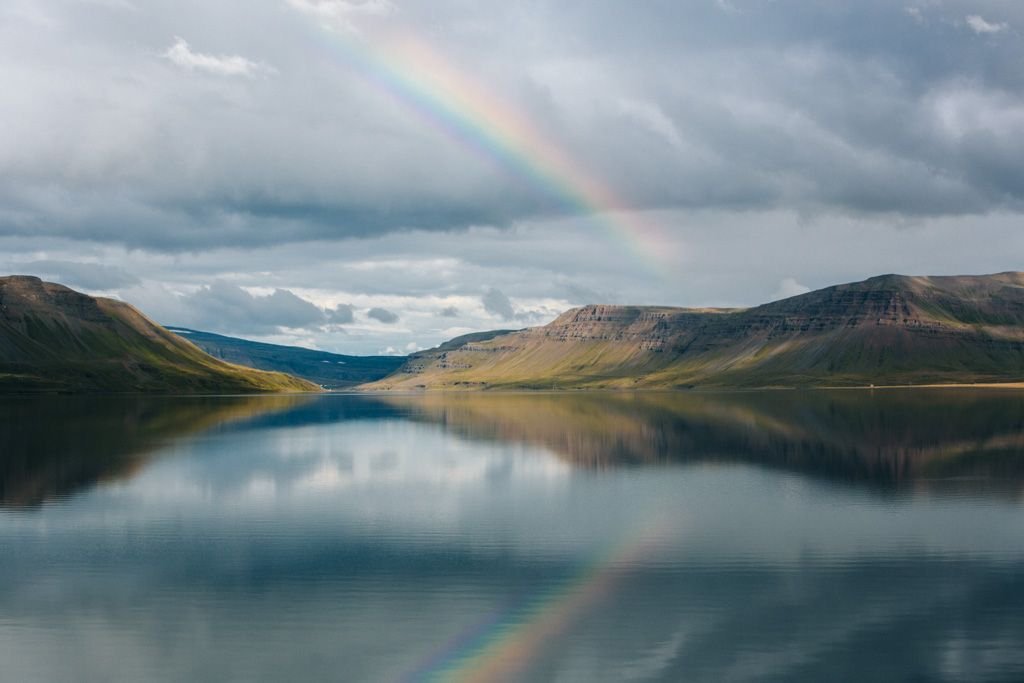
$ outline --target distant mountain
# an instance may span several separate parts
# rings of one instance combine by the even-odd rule
[[[490,341],[495,338],[515,334],[524,330],[493,330],[466,334],[444,342],[436,347],[410,355],[399,369],[402,374],[413,374],[428,370],[435,364],[437,368],[450,369],[458,369],[445,362],[448,353],[473,348],[474,344]]]
[[[297,347],[257,342],[169,325],[169,330],[183,337],[214,357],[227,362],[263,370],[283,372],[311,381],[327,389],[341,389],[383,378],[398,369],[407,359],[403,356],[349,356]]]
[[[373,389],[448,388],[630,388],[727,387],[1010,382],[1024,381],[1024,273],[1005,273],[986,276],[938,277],[879,276],[860,282],[835,286],[748,309],[709,309],[592,305],[570,310],[546,326],[417,353],[397,373],[367,387]]]
[[[110,299],[91,297],[59,285],[28,276],[0,277],[0,393],[9,391],[237,393],[272,391],[318,391],[318,386],[281,373],[265,372],[229,364],[208,355],[192,344],[156,324],[128,304]]]

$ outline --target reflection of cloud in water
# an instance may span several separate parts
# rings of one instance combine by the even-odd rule
[[[842,569],[812,561],[796,566],[751,563],[742,567],[634,568],[611,594],[578,617],[569,636],[551,641],[525,669],[522,680],[666,681],[835,680],[841,672],[857,672],[868,680],[908,680],[904,673],[917,671],[925,681],[1014,680],[1003,673],[1023,670],[1019,649],[1024,582],[979,560],[946,561],[922,556]],[[7,619],[48,619],[63,626],[46,632],[46,650],[66,653],[60,659],[0,637],[0,655],[14,681],[20,667],[35,666],[53,672],[52,680],[90,680],[111,669],[109,658],[125,650],[117,671],[135,673],[138,681],[159,670],[162,679],[187,679],[192,666],[226,679],[281,680],[299,660],[304,679],[327,679],[342,665],[351,680],[392,680],[468,623],[558,579],[562,570],[495,560],[486,564],[465,556],[436,557],[433,565],[420,562],[411,550],[371,565],[339,561],[302,572],[301,565],[282,567],[247,555],[234,566],[211,565],[210,548],[201,547],[188,553],[193,563],[183,566],[169,559],[143,583],[130,566],[117,581],[104,587],[97,574],[48,572],[70,588],[56,600],[32,599],[39,577],[0,575],[14,583],[0,592]],[[287,636],[299,625],[309,625],[297,640]],[[116,584],[108,603],[96,604]],[[163,599],[181,592],[188,600]],[[287,655],[278,646],[287,641]]]
[[[940,655],[939,672],[943,680],[955,681],[997,679],[1002,672],[1012,671],[1024,672],[1024,652],[1021,648],[1020,633],[1015,637],[1004,637],[987,638],[977,635],[969,636],[962,632],[949,638],[939,647]]]
[[[567,483],[571,467],[540,450],[515,444],[480,444],[451,437],[438,427],[403,421],[354,421],[318,426],[231,431],[179,444],[168,454],[131,479],[98,488],[86,496],[77,524],[82,524],[93,514],[105,520],[108,506],[137,508],[136,519],[159,519],[171,509],[192,517],[216,517],[221,509],[262,516],[298,508],[315,514],[346,517],[349,534],[371,536],[386,542],[408,535],[408,528],[435,529],[434,542],[451,542],[451,524],[474,514],[492,520],[506,515],[523,527],[511,523],[509,531],[525,540],[550,508],[534,508],[527,501],[538,499],[557,502]],[[487,537],[467,534],[468,544],[489,543]],[[550,542],[550,534],[538,528],[541,544]]]
[[[0,614],[0,657],[11,680],[191,680],[198,676],[219,680],[345,679],[357,681],[395,680],[489,614],[508,615],[509,626],[530,620],[529,600],[548,595],[658,518],[671,522],[647,551],[618,567],[613,588],[575,613],[566,634],[544,642],[522,671],[522,680],[837,680],[1020,680],[1024,665],[1018,644],[1024,640],[1024,515],[1006,489],[1018,487],[1015,436],[1021,429],[1016,397],[1001,407],[986,398],[943,399],[930,406],[903,397],[852,406],[844,396],[814,406],[794,397],[644,397],[609,397],[495,397],[403,399],[383,408],[377,399],[327,396],[297,408],[169,438],[126,477],[121,469],[56,504],[0,513]],[[967,473],[978,478],[952,496],[921,480]],[[885,458],[871,461],[872,445],[882,445]]]
[[[672,662],[677,659],[686,641],[689,637],[690,631],[687,627],[680,627],[665,640],[657,643],[635,658],[625,662],[616,667],[616,674],[621,681],[633,681],[658,680],[666,671]],[[705,628],[711,625],[706,623]]]
[[[254,480],[271,482],[277,495],[301,495],[314,491],[327,492],[356,487],[377,487],[423,485],[451,489],[474,486],[483,481],[495,483],[508,482],[515,478],[535,480],[565,479],[570,467],[536,449],[498,445],[487,447],[451,439],[440,429],[400,422],[357,422],[229,435],[232,448],[220,449],[218,443],[202,443],[188,453],[187,465],[170,459],[126,486],[143,495],[160,496],[169,483],[185,479],[204,495],[239,497]],[[171,486],[179,494],[183,486]]]

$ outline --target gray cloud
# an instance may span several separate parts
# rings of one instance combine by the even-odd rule
[[[354,321],[354,307],[349,304],[339,304],[333,309],[328,311],[327,315],[329,322],[340,325],[349,324]]]
[[[0,4],[0,60],[13,66],[0,74],[0,267],[6,272],[32,272],[87,289],[107,289],[165,322],[358,353],[426,345],[503,320],[540,324],[571,305],[597,301],[689,305],[752,305],[778,294],[886,272],[935,273],[988,272],[1020,267],[1024,142],[1024,5],[997,0],[721,1],[466,3],[459,0],[226,0],[222,2],[10,0]],[[408,29],[523,122],[531,139],[562,161],[534,167],[536,146],[518,144],[514,129],[490,128],[511,145],[499,150],[472,131],[501,121],[438,116],[429,101],[382,89],[363,63],[348,58],[365,41],[412,80],[429,89],[431,74],[404,65],[403,45],[390,39]],[[579,201],[579,177],[607,190],[625,210],[602,222]],[[515,304],[480,306],[482,284],[516,295]],[[217,281],[257,291],[285,290],[301,301],[220,290]],[[384,326],[360,313],[377,307],[399,316],[402,324]]]
[[[486,311],[491,314],[500,317],[504,320],[510,320],[516,317],[516,312],[509,298],[502,292],[495,288],[491,288],[482,296],[481,301]]]
[[[37,275],[45,279],[54,280],[66,285],[91,290],[110,290],[135,285],[140,282],[139,278],[117,266],[95,263],[58,260],[37,260],[18,265],[25,273]]]
[[[275,289],[272,294],[265,296],[256,296],[233,284],[217,281],[184,298],[183,303],[189,319],[178,323],[210,331],[243,334],[265,334],[273,332],[280,328],[301,328],[325,322],[325,313],[312,303],[285,289]]]
[[[117,267],[126,263],[144,282],[112,291],[161,323],[187,325],[193,313],[184,307],[182,295],[219,279],[249,288],[287,288],[326,310],[344,301],[362,312],[378,305],[401,316],[402,325],[365,325],[360,315],[344,327],[318,321],[298,331],[264,331],[274,342],[308,345],[343,353],[375,353],[390,346],[400,350],[413,341],[428,347],[463,333],[505,326],[481,307],[481,282],[515,296],[516,311],[542,311],[541,316],[523,324],[543,323],[571,306],[599,302],[695,306],[750,306],[770,300],[786,277],[812,289],[882,273],[935,274],[983,273],[1019,269],[1024,240],[1018,215],[1007,213],[965,219],[953,217],[898,221],[785,211],[664,213],[664,220],[679,227],[655,246],[666,267],[650,259],[655,250],[623,248],[624,244],[595,235],[585,221],[538,223],[511,231],[485,230],[446,240],[426,231],[333,243],[293,243],[272,248],[199,251],[182,258],[146,251],[33,238],[0,238],[0,272],[26,273],[25,264],[44,252],[54,260],[87,260]],[[438,315],[447,306],[459,310],[458,319]]]
[[[386,309],[378,307],[374,307],[367,312],[368,317],[383,323],[388,324],[396,323],[399,319],[398,315]]]
[[[566,300],[577,305],[596,303],[617,303],[618,301],[616,296],[610,293],[597,290],[580,284],[576,282],[565,282],[558,288],[564,292]]]
[[[407,0],[398,12],[390,2],[325,2],[186,4],[149,1],[129,11],[58,1],[28,12],[8,11],[0,28],[0,58],[20,66],[0,76],[0,114],[10,125],[0,145],[0,235],[55,235],[170,251],[376,235],[410,228],[443,231],[572,215],[578,210],[516,159],[458,137],[411,96],[385,93],[340,50],[308,58],[318,23],[334,24],[340,44],[376,40],[398,65],[404,62],[386,36],[391,27],[430,25],[423,37],[525,119],[568,160],[569,171],[591,175],[637,209],[794,210],[910,216],[967,215],[1021,209],[1024,187],[1016,162],[1024,152],[1024,45],[1007,28],[1024,23],[1024,7],[991,1],[813,3],[796,0],[626,4],[604,0],[583,4],[542,0],[525,8],[504,3]],[[270,65],[275,78],[252,78]],[[243,78],[195,78],[195,72]]]

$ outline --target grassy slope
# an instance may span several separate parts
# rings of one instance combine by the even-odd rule
[[[0,318],[0,391],[32,392],[43,391],[82,392],[180,392],[189,393],[315,391],[319,388],[308,382],[280,373],[264,372],[229,364],[210,357],[195,346],[155,324],[129,305],[113,300],[88,297],[58,285],[43,283],[35,278],[0,278],[0,298],[3,308]]]
[[[303,348],[256,342],[183,328],[169,327],[171,331],[197,346],[210,355],[227,362],[263,370],[282,372],[309,380],[328,389],[341,389],[382,378],[393,372],[405,362],[405,358],[396,356],[349,356]]]
[[[368,387],[376,389],[445,388],[617,388],[726,387],[1007,382],[1024,380],[1024,274],[1010,273],[993,276],[950,278],[919,278],[887,276],[830,288],[751,309],[722,311],[629,307],[587,307],[570,311],[548,326],[422,355],[398,373]]]

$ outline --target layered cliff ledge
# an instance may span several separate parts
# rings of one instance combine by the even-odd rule
[[[265,372],[230,364],[211,357],[192,344],[156,324],[128,304],[115,300],[91,297],[63,286],[27,276],[0,277],[0,391],[34,392],[43,391],[72,392],[169,392],[196,393],[290,391],[318,391],[318,386],[282,373]]]
[[[647,388],[730,387],[1017,382],[1024,380],[1024,273],[1003,273],[989,276],[921,277],[886,275],[859,282],[835,286],[748,309],[693,309],[662,307],[590,305],[572,309],[545,326],[442,347],[414,355],[397,373],[366,387],[373,389],[462,388]]]

